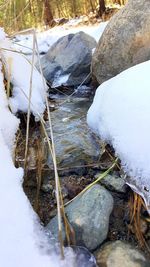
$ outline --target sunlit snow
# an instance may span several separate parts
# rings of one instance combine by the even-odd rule
[[[40,53],[46,53],[53,44],[60,38],[71,33],[76,33],[82,31],[91,36],[98,42],[104,30],[108,23],[109,22],[101,22],[100,24],[91,26],[85,26],[71,27],[67,27],[68,23],[63,26],[58,26],[46,31],[37,33],[37,37],[38,47]],[[16,49],[21,51],[26,54],[31,54],[33,45],[32,44],[33,34],[28,34],[24,35],[19,35],[15,38],[19,41],[15,42],[15,47]]]
[[[6,70],[7,78],[12,83],[13,87],[12,96],[9,100],[9,102],[12,112],[15,113],[19,111],[27,112],[29,104],[30,88],[32,92],[31,95],[31,111],[36,118],[39,119],[39,116],[42,116],[45,109],[45,99],[47,87],[45,80],[37,70],[34,66],[33,71],[32,79],[31,77],[32,64],[21,54],[13,51],[12,45],[10,41],[6,38],[2,29],[1,28],[1,33],[2,33],[0,42],[1,54],[1,58]]]
[[[47,238],[40,224],[37,216],[33,210],[28,200],[23,191],[22,185],[23,173],[23,168],[15,168],[13,161],[13,156],[15,136],[19,126],[19,120],[10,111],[8,107],[8,100],[6,96],[3,80],[2,65],[0,65],[0,169],[1,173],[0,182],[0,257],[0,266],[5,267],[59,267],[63,266],[68,267],[73,266],[74,259],[75,259],[71,249],[65,249],[65,260],[60,260],[60,252],[58,255],[57,251]],[[27,65],[23,70],[21,64],[25,64],[18,57],[15,58],[15,53],[13,55],[14,64],[12,65],[13,69],[11,80],[17,86],[24,86],[25,78],[28,73]],[[0,33],[1,45],[5,37],[4,32],[1,29]],[[22,97],[18,99],[16,96],[16,101],[18,106],[25,103],[17,103],[17,101],[23,101]],[[11,53],[6,55],[2,54],[7,61],[7,55],[11,56]],[[43,99],[43,96],[38,95],[38,97]],[[21,80],[23,77],[23,80],[19,81],[19,74]],[[18,59],[18,65],[16,59],[16,58]],[[24,70],[24,73],[20,72]]]
[[[141,64],[135,66],[123,72],[99,86],[96,92],[93,103],[88,112],[87,119],[89,126],[108,143],[112,144],[117,154],[121,160],[122,165],[125,170],[131,177],[126,181],[130,186],[145,199],[149,211],[150,213],[150,81],[149,77],[150,65],[150,60]]]

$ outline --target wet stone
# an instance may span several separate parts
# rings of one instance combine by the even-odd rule
[[[111,212],[113,208],[113,198],[107,190],[98,184],[93,186],[82,195],[77,197],[76,199],[65,208],[65,212],[69,222],[73,228],[75,233],[75,238],[76,244],[80,246],[84,246],[90,250],[96,249],[107,237],[109,225],[109,217]],[[58,219],[56,215],[49,223],[46,227],[47,232],[51,232],[57,240],[58,238]],[[65,233],[63,229],[63,238],[65,241]]]
[[[99,158],[102,152],[101,149],[101,142],[91,131],[88,127],[86,121],[86,114],[89,107],[91,103],[87,98],[64,98],[56,100],[57,107],[56,110],[51,113],[52,123],[53,127],[53,131],[56,153],[58,168],[64,172],[73,172],[82,176],[85,171],[84,165],[94,164],[99,161]],[[49,153],[47,163],[49,168],[53,170],[52,156]],[[50,131],[47,124],[47,132],[50,137]]]
[[[134,247],[127,243],[120,241],[114,241],[116,242],[111,242],[107,243],[100,249],[95,253],[95,255],[97,262],[98,267],[148,267],[150,266],[150,262],[148,262],[143,254],[138,250]]]

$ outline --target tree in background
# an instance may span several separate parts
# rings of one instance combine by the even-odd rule
[[[105,0],[99,0],[99,15],[102,16],[106,9],[105,2]]]
[[[51,11],[50,1],[48,0],[43,0],[44,4],[44,21],[46,26],[52,26],[53,18],[52,9]]]
[[[99,17],[105,12],[106,6],[116,3],[125,4],[127,0],[0,0],[0,26],[5,28],[5,30],[9,32],[16,31],[32,27],[40,27],[45,25],[48,26],[52,26],[53,18],[60,18],[62,17],[67,18],[71,18],[83,15],[87,15],[91,12],[96,12],[98,4],[99,6]]]

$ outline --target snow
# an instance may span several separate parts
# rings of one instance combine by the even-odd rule
[[[127,182],[133,189],[143,197],[150,213],[150,134],[150,78],[149,80],[150,60],[141,64],[135,66],[121,73],[115,77],[107,81],[100,85],[96,92],[93,103],[88,112],[87,121],[90,127],[105,141],[114,147],[117,155],[121,160],[122,165],[127,174],[131,176]]]
[[[32,66],[30,62],[20,53],[13,52],[13,48],[11,43],[4,35],[0,43],[0,48],[6,48],[1,50],[1,58],[5,67],[8,80],[10,75],[10,81],[13,86],[13,91],[12,96],[9,101],[10,106],[13,113],[15,113],[18,111],[27,112],[29,103],[30,87],[31,72]],[[37,120],[39,119],[39,116],[42,116],[45,109],[45,99],[47,88],[45,80],[42,77],[38,70],[34,67],[32,79],[32,83],[31,106],[31,111]]]
[[[59,255],[56,254],[55,251],[50,250],[51,254],[48,254],[50,245],[48,243],[41,228],[35,213],[33,211],[23,191],[22,187],[22,183],[23,171],[21,168],[17,169],[14,167],[11,156],[10,157],[10,152],[0,131],[0,144],[1,148],[0,153],[0,167],[1,171],[0,188],[0,210],[1,208],[0,219],[1,223],[0,230],[1,241],[0,244],[0,266],[7,267],[50,267],[70,266],[65,262],[61,261]],[[68,256],[70,261],[72,257],[71,252]],[[5,113],[0,115],[5,116]]]
[[[1,63],[0,65],[0,132],[4,141],[5,145],[6,143],[11,154],[12,152],[15,139],[15,134],[17,130],[19,125],[19,121],[14,115],[10,113],[8,106],[7,98],[5,92],[4,84],[3,83],[3,79],[4,79],[1,71],[2,67]],[[3,151],[2,147],[1,150],[2,151]]]
[[[91,26],[82,26],[74,27],[75,25],[70,24],[70,26],[68,26],[71,22],[69,21],[68,23],[63,26],[57,26],[49,30],[39,33],[37,33],[37,37],[38,47],[40,53],[46,53],[53,44],[60,38],[71,33],[76,33],[80,31],[82,31],[91,36],[98,42],[104,30],[108,23],[109,22],[101,22],[100,24]],[[17,41],[14,46],[17,50],[21,51],[26,54],[31,54],[32,52],[32,34],[28,34],[30,35],[19,35],[15,37]]]
[[[19,126],[19,120],[11,112],[8,107],[8,100],[6,96],[3,80],[2,65],[0,65],[0,149],[0,168],[1,172],[0,185],[0,248],[0,266],[7,267],[63,267],[68,267],[73,266],[75,259],[71,249],[65,249],[65,261],[60,260],[60,256],[47,238],[40,224],[37,216],[34,212],[28,200],[23,191],[22,185],[23,175],[23,168],[15,168],[12,158],[14,148],[15,136]],[[15,63],[12,68],[17,68],[21,80],[23,75],[20,72],[21,66],[18,60],[19,68]],[[16,69],[12,76],[12,81],[17,84],[19,82],[15,75],[17,71]],[[2,42],[5,37],[2,30],[0,32],[0,41]],[[6,60],[12,53],[4,55]],[[17,54],[13,54],[13,59],[16,60],[15,55]],[[21,97],[15,100],[22,101]],[[24,76],[29,74],[25,72]],[[20,60],[20,56],[16,58]],[[22,65],[25,61],[21,61]]]

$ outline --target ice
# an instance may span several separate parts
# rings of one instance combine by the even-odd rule
[[[53,82],[51,87],[53,88],[58,87],[64,85],[64,87],[69,78],[70,74],[61,75],[59,78],[60,72],[59,71],[55,74],[55,78]]]
[[[121,160],[121,163],[124,169],[130,177],[127,182],[133,189],[143,197],[150,213],[150,81],[149,77],[150,61],[148,61],[126,70],[115,77],[107,81],[100,85],[96,92],[93,103],[88,112],[87,121],[90,127],[105,141],[111,144],[115,148],[116,154]]]

